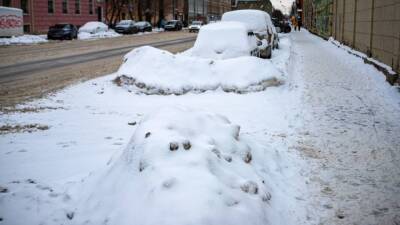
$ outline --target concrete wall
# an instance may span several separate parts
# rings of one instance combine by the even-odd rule
[[[400,74],[400,0],[333,0],[332,35],[337,40],[365,53],[370,56],[379,60],[390,66]]]

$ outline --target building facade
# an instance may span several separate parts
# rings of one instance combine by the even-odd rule
[[[270,0],[232,0],[232,8],[236,10],[245,9],[255,9],[262,10],[270,14],[273,12],[273,8],[272,4]]]
[[[107,21],[114,24],[118,21],[126,19],[131,19],[137,21],[145,20],[150,22],[157,27],[161,19],[168,20],[176,19],[182,21],[186,25],[195,20],[200,20],[206,22],[214,20],[219,20],[224,12],[231,10],[231,0],[152,0],[132,0],[129,4],[125,5],[120,9],[115,9],[108,1],[107,10]],[[113,10],[120,13],[116,14],[112,12]]]
[[[43,33],[47,32],[49,27],[57,23],[71,23],[79,26],[89,21],[104,21],[104,3],[100,2],[97,0],[0,0],[0,5],[8,7],[21,8],[24,13],[24,32],[29,33]]]

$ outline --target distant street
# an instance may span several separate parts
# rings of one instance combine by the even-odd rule
[[[42,96],[50,92],[74,83],[78,81],[82,81],[116,71],[121,62],[123,55],[132,49],[138,47],[145,45],[149,45],[175,52],[183,51],[189,48],[193,45],[196,34],[184,32],[167,32],[133,36],[130,35],[117,38],[86,41],[76,41],[53,42],[30,46],[12,46],[0,48],[0,102],[2,106],[13,105],[29,99]]]

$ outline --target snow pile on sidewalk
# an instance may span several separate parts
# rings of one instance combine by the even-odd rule
[[[15,45],[34,44],[43,43],[48,42],[48,41],[45,36],[46,35],[24,35],[20,36],[14,36],[10,38],[0,38],[0,45]]]
[[[88,22],[79,29],[78,39],[82,40],[91,39],[107,38],[118,37],[122,35],[117,33],[113,30],[109,29],[107,25],[101,22]]]
[[[87,177],[76,189],[78,200],[69,214],[74,215],[72,223],[77,224],[110,224],[119,225],[138,224],[142,225],[217,224],[268,224],[265,216],[271,196],[265,186],[265,181],[260,178],[254,168],[252,158],[252,150],[246,140],[241,138],[239,126],[231,124],[226,117],[216,114],[176,107],[168,107],[147,116],[141,121],[128,145],[118,159],[110,160],[108,167],[100,173]]]
[[[265,90],[268,86],[275,86],[281,83],[280,79],[282,75],[270,61],[248,56],[222,60],[205,59],[185,56],[186,55],[175,55],[169,52],[146,46],[145,47],[137,48],[125,55],[124,62],[118,70],[118,77],[115,81],[117,84],[126,88],[130,91],[136,91],[148,94],[184,94],[188,92],[198,93],[210,90],[222,89],[223,91],[230,92],[242,93]]]
[[[392,67],[377,60],[373,58],[367,56],[366,54],[351,48],[351,47],[348,46],[343,44],[336,40],[332,37],[330,37],[328,41],[340,48],[348,52],[349,53],[357,56],[374,64],[375,64],[384,69],[390,74],[395,75],[396,73],[393,69]]]

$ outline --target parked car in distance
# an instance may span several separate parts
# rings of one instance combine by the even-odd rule
[[[288,21],[282,20],[281,21],[276,18],[272,18],[272,21],[274,25],[277,32],[279,33],[283,32],[284,33],[290,33],[291,31],[291,27]]]
[[[246,25],[250,33],[254,34],[257,37],[258,41],[262,43],[263,49],[260,49],[260,54],[258,55],[262,58],[272,58],[272,49],[278,48],[279,44],[279,38],[274,26],[268,13],[264,11],[258,10],[237,10],[233,11],[227,12],[222,15],[222,21],[233,21],[240,22]]]
[[[136,22],[135,25],[136,28],[138,32],[151,32],[152,30],[152,26],[149,22],[145,21],[138,21],[140,22]]]
[[[192,21],[192,23],[189,27],[189,32],[199,32],[200,29],[203,24],[203,22],[201,21]]]
[[[78,30],[76,26],[72,24],[55,24],[55,25],[50,27],[47,34],[47,39],[51,40],[52,39],[57,39],[62,40],[67,39],[69,40],[76,39],[78,34]]]
[[[177,20],[171,20],[169,21],[165,24],[164,29],[167,31],[176,30],[174,31],[182,30],[183,25],[181,21]]]
[[[118,33],[126,34],[130,34],[137,33],[137,27],[135,26],[135,22],[132,20],[121,20],[115,27],[115,31]]]

